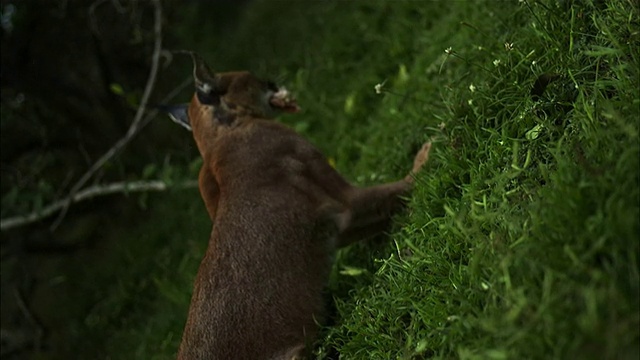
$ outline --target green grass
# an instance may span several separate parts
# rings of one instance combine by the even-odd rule
[[[639,357],[639,161],[638,130],[640,115],[640,30],[637,4],[629,0],[588,1],[470,2],[257,2],[250,4],[235,33],[187,39],[188,23],[176,27],[185,44],[201,51],[217,70],[248,69],[280,79],[297,93],[304,113],[281,119],[304,134],[327,154],[345,176],[363,186],[403,177],[418,146],[429,138],[435,143],[430,165],[419,176],[408,210],[398,217],[390,236],[370,244],[358,244],[340,252],[329,286],[337,307],[332,326],[325,327],[315,353],[321,358],[339,351],[342,359],[414,359],[431,358],[490,359],[555,358],[631,359]],[[123,241],[100,288],[101,305],[89,311],[78,333],[89,331],[95,343],[82,350],[90,357],[171,359],[177,348],[189,300],[192,278],[207,240],[209,221],[196,193],[151,198],[149,214],[129,241]],[[541,76],[554,79],[545,87],[533,86]],[[384,94],[375,94],[373,86],[384,81]]]

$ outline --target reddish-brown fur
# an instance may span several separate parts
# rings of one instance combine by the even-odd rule
[[[334,251],[339,247],[382,230],[392,214],[402,208],[401,196],[409,194],[413,176],[427,160],[431,144],[425,144],[416,156],[412,170],[403,180],[369,188],[354,187],[344,180],[312,144],[284,125],[267,119],[271,110],[268,103],[261,102],[265,93],[269,95],[268,85],[246,72],[212,74],[195,54],[196,84],[212,83],[214,90],[200,86],[187,109],[195,141],[204,160],[199,179],[200,190],[213,225],[208,247],[196,276],[191,304],[177,359],[292,359],[303,355],[306,345],[313,341],[317,326],[323,316],[322,290],[326,284]],[[292,99],[284,99],[289,104],[296,105]]]

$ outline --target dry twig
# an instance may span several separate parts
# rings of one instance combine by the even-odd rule
[[[142,98],[133,121],[126,134],[95,162],[91,167],[74,185],[66,197],[48,204],[41,209],[28,214],[9,217],[0,220],[0,231],[4,231],[38,221],[61,211],[59,216],[50,228],[55,229],[62,220],[71,204],[100,196],[118,193],[157,191],[166,191],[170,186],[166,182],[159,180],[127,182],[119,182],[103,185],[95,185],[82,189],[88,180],[108,161],[127,145],[137,133],[145,127],[158,114],[157,110],[146,111],[149,98],[155,83],[162,51],[161,31],[162,11],[159,0],[153,0],[155,19],[154,33],[155,37],[154,50],[152,56],[152,65]],[[188,77],[159,102],[167,103],[192,82],[192,78]],[[197,186],[196,181],[189,181],[170,187],[189,188]],[[96,1],[92,7],[102,4],[105,1]]]
[[[150,73],[139,105],[133,121],[124,137],[117,141],[106,153],[102,155],[80,179],[75,184],[71,189],[66,202],[59,215],[52,225],[50,230],[55,230],[64,218],[75,195],[98,170],[117,153],[128,144],[137,133],[144,114],[146,110],[147,104],[155,83],[159,65],[160,55],[162,48],[162,8],[159,0],[153,0],[152,3],[154,7],[154,50],[152,55],[152,59]]]
[[[193,188],[197,186],[197,181],[189,181],[176,185],[170,185],[163,181],[159,180],[153,180],[151,181],[117,182],[105,185],[99,185],[91,186],[77,192],[72,196],[52,203],[46,206],[39,211],[35,211],[30,214],[5,218],[0,221],[0,230],[4,231],[38,221],[51,215],[62,209],[70,203],[76,203],[96,197],[118,193],[160,191],[165,191],[170,188]]]

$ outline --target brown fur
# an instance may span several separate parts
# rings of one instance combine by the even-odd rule
[[[333,253],[339,247],[381,230],[393,213],[402,207],[400,196],[407,195],[411,188],[412,176],[427,161],[430,144],[425,144],[417,155],[411,173],[400,181],[368,188],[357,188],[345,181],[313,145],[286,126],[265,118],[271,109],[260,101],[268,86],[247,72],[208,74],[206,78],[217,83],[214,105],[202,105],[199,95],[194,96],[188,108],[189,119],[197,146],[204,160],[199,179],[200,191],[214,225],[207,249],[196,276],[190,309],[177,359],[292,359],[302,356],[306,344],[312,342],[323,313],[322,292],[328,278]],[[231,121],[224,124],[219,120],[220,115]]]

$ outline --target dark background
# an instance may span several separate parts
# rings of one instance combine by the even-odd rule
[[[29,213],[66,196],[73,185],[92,164],[126,133],[132,122],[148,78],[154,42],[154,8],[149,1],[33,1],[2,1],[1,104],[1,170],[2,218]],[[106,265],[99,260],[108,258],[119,233],[136,227],[135,219],[146,216],[148,197],[158,195],[117,194],[95,198],[72,205],[58,226],[51,230],[58,214],[1,233],[2,279],[2,358],[49,358],[61,355],[73,330],[68,330],[74,308],[82,308],[82,289],[71,285],[54,288],[51,283],[51,273],[91,272],[90,268]],[[192,174],[180,170],[198,157],[192,138],[162,113],[150,119],[128,145],[101,168],[85,186],[146,178],[189,179]],[[247,1],[162,1],[162,49],[215,49],[216,39],[232,33]],[[172,101],[178,103],[188,101],[191,91],[189,60],[163,53],[155,86],[149,100],[150,110],[163,98],[181,84],[185,84]]]

